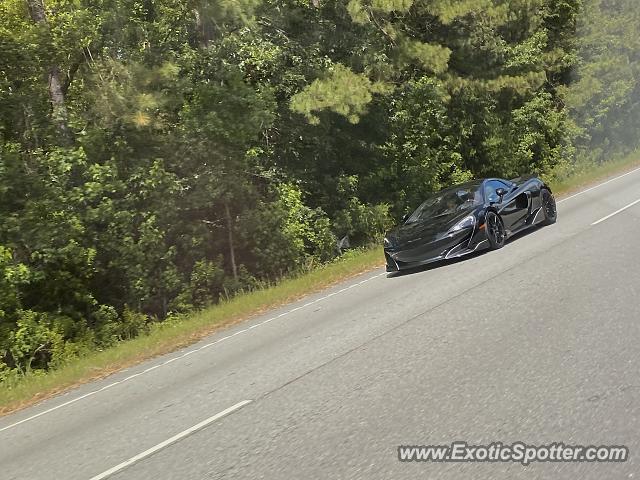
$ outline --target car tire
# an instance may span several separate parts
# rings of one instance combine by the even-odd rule
[[[542,225],[551,225],[557,222],[557,211],[556,202],[554,196],[548,189],[544,188],[541,191],[541,201],[542,205],[541,207],[543,212],[544,218]]]
[[[496,250],[501,248],[504,246],[506,239],[506,233],[502,219],[496,212],[490,211],[486,215],[485,220],[487,237],[491,250]]]

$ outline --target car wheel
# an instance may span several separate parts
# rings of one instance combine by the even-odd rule
[[[556,223],[557,219],[557,213],[556,202],[554,197],[552,193],[547,189],[542,189],[541,194],[542,206],[544,217],[543,225],[550,225]]]
[[[499,215],[492,211],[489,211],[486,215],[486,231],[491,250],[499,249],[504,246],[506,239],[506,233],[503,222]]]

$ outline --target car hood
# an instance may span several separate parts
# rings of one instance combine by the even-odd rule
[[[403,224],[388,232],[387,237],[393,246],[402,246],[419,240],[430,241],[448,233],[450,228],[473,212],[474,207],[468,209],[457,211],[451,214],[433,217],[420,222]]]

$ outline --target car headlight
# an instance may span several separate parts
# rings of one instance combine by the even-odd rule
[[[474,215],[469,215],[463,219],[455,225],[449,230],[449,233],[454,233],[460,231],[464,229],[471,228],[475,226],[476,220]]]

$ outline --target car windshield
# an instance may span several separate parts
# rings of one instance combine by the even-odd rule
[[[476,184],[472,185],[464,185],[441,191],[435,194],[418,207],[407,220],[406,223],[414,223],[441,216],[448,215],[479,205],[483,203],[482,191],[479,185]]]

